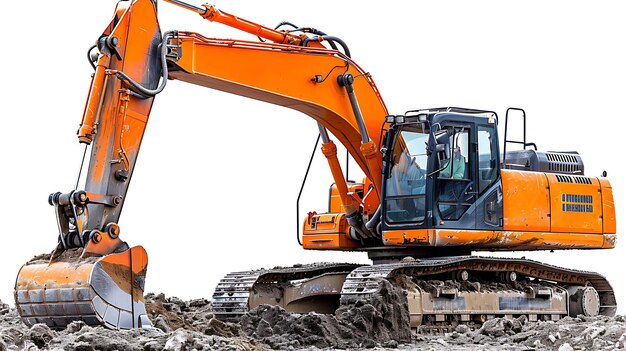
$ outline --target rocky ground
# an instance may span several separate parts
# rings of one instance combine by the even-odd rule
[[[402,309],[395,308],[392,302],[397,292],[389,284],[380,300],[368,303],[360,300],[344,301],[335,315],[309,314],[290,314],[277,307],[261,306],[248,313],[239,324],[224,323],[213,318],[209,301],[202,299],[183,301],[175,297],[151,294],[146,294],[146,307],[156,329],[152,330],[113,331],[98,327],[90,327],[81,322],[74,322],[64,330],[55,331],[41,324],[28,328],[22,323],[16,311],[0,301],[0,350],[247,350],[354,350],[361,349],[384,350],[568,350],[609,350],[626,348],[626,317],[565,318],[557,322],[529,322],[523,318],[511,320],[496,318],[485,323],[480,329],[472,330],[465,326],[458,326],[455,331],[439,335],[416,335],[400,325],[408,317]]]

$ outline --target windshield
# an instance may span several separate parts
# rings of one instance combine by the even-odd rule
[[[393,149],[392,165],[386,180],[386,218],[388,222],[406,222],[423,221],[425,214],[425,203],[427,154],[426,152],[429,134],[421,132],[402,130],[397,136]]]

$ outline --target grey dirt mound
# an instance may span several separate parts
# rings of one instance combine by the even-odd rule
[[[624,349],[626,345],[626,316],[582,318],[565,318],[559,321],[530,322],[523,317],[516,319],[495,318],[488,321],[479,329],[473,330],[461,324],[452,332],[437,335],[411,334],[405,309],[406,299],[401,291],[385,281],[380,281],[380,297],[373,299],[355,297],[342,299],[340,307],[333,316],[313,313],[291,314],[278,307],[262,305],[247,313],[239,324],[221,322],[214,318],[210,302],[204,299],[184,301],[175,297],[151,294],[146,294],[146,307],[155,328],[151,330],[112,331],[101,327],[90,327],[81,322],[73,322],[64,330],[52,330],[44,324],[36,324],[30,328],[22,323],[16,310],[0,301],[0,350],[68,350],[72,351],[109,350],[239,350],[247,351],[266,350],[309,350],[331,349],[358,350],[363,348],[378,350],[557,350],[561,351],[580,350],[603,350]]]
[[[213,319],[208,301],[201,299],[184,302],[177,298],[166,298],[162,295],[147,294],[146,301],[151,319],[156,328],[149,330],[112,331],[101,327],[90,327],[81,322],[74,322],[62,330],[52,330],[44,324],[37,324],[29,328],[22,323],[16,310],[0,302],[0,351],[9,350],[55,350],[84,351],[97,350],[109,351],[118,350],[123,351],[190,350],[238,350],[245,351],[264,350],[268,348],[253,339],[239,336],[238,326],[231,327]]]
[[[291,314],[276,306],[260,306],[243,317],[240,323],[243,332],[248,336],[260,340],[274,349],[301,348],[311,346],[319,348],[370,348],[378,346],[396,347],[399,342],[410,343],[409,317],[406,306],[406,298],[401,290],[392,286],[387,280],[380,280],[380,294],[376,298],[368,299],[361,297],[344,297],[341,301],[341,305],[334,315],[329,315],[313,313],[301,314]]]

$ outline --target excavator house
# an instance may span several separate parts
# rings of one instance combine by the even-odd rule
[[[119,218],[155,96],[163,91],[168,80],[178,80],[290,108],[317,120],[323,152],[333,176],[328,213],[311,213],[303,220],[301,242],[303,249],[366,252],[373,264],[322,263],[273,269],[229,273],[214,290],[212,304],[218,318],[234,322],[251,309],[262,304],[279,305],[288,311],[332,313],[345,297],[376,298],[384,281],[404,290],[411,328],[439,328],[460,323],[478,325],[490,318],[527,316],[531,320],[554,320],[567,316],[615,315],[616,298],[609,282],[597,273],[557,267],[530,260],[475,256],[472,252],[530,250],[609,249],[616,245],[616,219],[611,185],[606,178],[584,176],[584,165],[577,152],[542,152],[525,140],[507,140],[507,122],[512,117],[523,118],[525,139],[525,111],[513,108],[506,111],[503,143],[498,133],[499,116],[493,111],[450,107],[418,109],[400,114],[389,113],[371,75],[352,59],[346,41],[318,30],[285,22],[275,28],[268,28],[223,12],[210,5],[196,6],[173,0],[166,1],[209,19],[259,37],[261,41],[212,38],[194,32],[160,30],[155,0],[119,1],[110,22],[88,52],[94,71],[77,138],[88,153],[84,188],[54,193],[48,198],[58,221],[58,244],[52,253],[32,259],[19,269],[14,292],[17,308],[25,324],[43,323],[59,329],[77,320],[114,329],[151,328],[143,297],[148,258],[142,246],[130,246],[120,238]],[[336,140],[343,145],[364,173],[362,183],[347,181],[337,156]],[[518,145],[517,150],[507,150],[507,145]]]

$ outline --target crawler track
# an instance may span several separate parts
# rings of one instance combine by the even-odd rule
[[[461,257],[425,259],[393,264],[384,264],[369,266],[362,266],[354,270],[347,278],[342,291],[342,295],[355,294],[372,294],[377,293],[377,279],[390,279],[395,276],[402,274],[415,277],[427,277],[462,270],[484,272],[501,272],[512,271],[525,276],[566,285],[583,285],[591,284],[596,290],[600,297],[600,315],[615,316],[617,306],[614,291],[605,277],[593,272],[562,268],[526,259],[508,258],[497,258],[474,256],[460,256]]]
[[[325,263],[315,263],[317,264],[304,265],[284,268],[266,269],[228,273],[218,284],[213,295],[212,305],[216,317],[221,320],[230,321],[236,321],[249,310],[249,303],[251,295],[256,284],[267,283],[272,283],[280,286],[288,282],[300,280],[314,277],[329,273],[350,272],[360,266],[355,264]]]
[[[460,323],[477,326],[492,317],[513,317],[525,315],[530,319],[558,319],[569,314],[571,287],[593,287],[597,293],[598,314],[612,316],[616,311],[616,301],[613,289],[604,277],[596,273],[559,267],[525,259],[472,256],[458,256],[438,258],[418,259],[389,264],[363,265],[323,263],[286,268],[230,273],[220,282],[213,297],[213,306],[218,319],[236,321],[249,310],[250,297],[256,286],[281,285],[326,274],[347,272],[340,293],[341,298],[356,297],[364,299],[375,298],[380,292],[380,280],[385,279],[397,285],[399,277],[404,276],[417,283],[428,282],[451,276],[458,272],[467,271],[472,276],[494,277],[503,272],[513,272],[524,279],[523,283],[504,285],[494,281],[482,285],[475,283],[477,288],[469,290],[441,288],[435,291],[428,291],[416,286],[410,290],[404,287],[409,300],[408,307],[411,314],[411,326],[436,330]]]
[[[545,319],[557,320],[571,313],[568,286],[591,286],[597,291],[599,304],[599,314],[613,316],[616,311],[616,302],[614,292],[607,280],[597,273],[562,268],[524,259],[508,259],[472,256],[426,259],[398,263],[358,267],[347,276],[342,291],[342,296],[355,295],[367,299],[375,299],[379,293],[380,279],[392,281],[401,276],[409,277],[416,282],[434,279],[461,271],[467,271],[471,274],[490,274],[494,276],[501,272],[514,272],[519,276],[533,279],[524,281],[529,290],[511,288],[512,284],[500,284],[500,290],[463,292],[454,288],[442,288],[431,293],[417,287],[407,292],[408,306],[411,317],[411,328],[421,332],[439,332],[448,330],[458,324],[463,323],[474,327],[479,326],[488,319],[496,317],[516,317],[524,315],[530,320]]]

